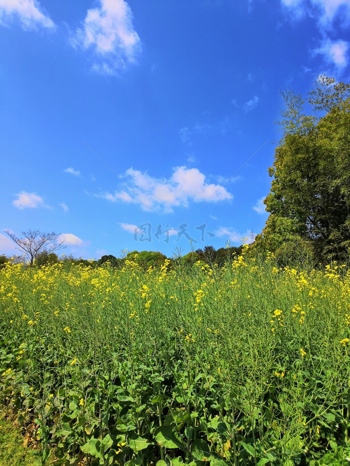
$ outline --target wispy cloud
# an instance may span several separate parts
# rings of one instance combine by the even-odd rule
[[[180,129],[179,132],[179,136],[181,140],[184,144],[186,143],[190,143],[191,137],[194,135],[202,134],[202,135],[207,133],[213,129],[213,128],[210,124],[204,123],[195,123],[194,125],[190,127],[186,126]]]
[[[263,197],[257,201],[255,205],[253,206],[253,210],[255,210],[258,214],[262,214],[266,213],[266,207],[264,203],[265,197],[265,196]]]
[[[319,22],[321,27],[331,27],[332,24],[336,17],[341,15],[344,20],[348,20],[350,16],[350,0],[310,0],[312,5],[318,10],[319,16]]]
[[[281,5],[296,19],[300,19],[306,16],[309,16],[317,20],[318,25],[321,30],[331,28],[334,21],[338,17],[342,19],[345,24],[350,18],[350,0],[281,0]]]
[[[93,52],[94,57],[93,70],[105,74],[115,74],[129,63],[135,63],[136,59],[141,47],[141,41],[132,24],[132,13],[128,4],[123,0],[99,0],[99,7],[88,10],[83,26],[77,30],[72,42],[73,46],[80,46],[85,49]]]
[[[65,245],[72,246],[81,246],[85,245],[84,241],[77,236],[71,233],[61,233],[63,234],[59,235],[59,240],[64,242]]]
[[[55,27],[53,21],[46,15],[42,11],[39,2],[35,0],[0,0],[0,25],[6,25],[16,19],[20,21],[23,29],[27,30],[34,29],[38,27],[42,27],[51,29]]]
[[[191,132],[189,128],[188,127],[184,127],[179,130],[179,136],[181,140],[184,144],[188,142],[191,136]]]
[[[306,8],[305,1],[303,0],[281,0],[281,2],[282,6],[286,8],[287,11],[291,14],[294,19],[299,19],[303,17],[306,13]]]
[[[341,40],[333,41],[329,39],[324,39],[321,44],[320,47],[313,51],[315,54],[319,54],[323,56],[326,62],[334,66],[337,71],[341,72],[349,63],[349,42]]]
[[[323,38],[320,46],[314,50],[314,54],[318,54],[322,55],[327,63],[333,65],[336,71],[340,72],[348,65],[349,61],[348,53],[349,51],[349,43],[342,40],[336,40],[330,39],[330,30],[332,30],[336,19],[340,19],[345,27],[348,28],[350,21],[350,0],[281,0],[281,4],[287,11],[291,13],[294,18],[299,20],[307,16],[313,18],[317,23],[318,28]]]
[[[141,234],[142,232],[142,230],[137,226],[133,224],[123,223],[119,223],[119,224],[123,230],[133,234],[135,235],[137,234]]]
[[[75,176],[80,176],[80,171],[76,170],[72,167],[70,167],[66,169],[65,168],[64,172],[71,174]]]
[[[230,227],[221,227],[215,231],[215,235],[218,237],[222,237],[227,238],[228,241],[234,243],[245,244],[249,244],[253,242],[255,238],[255,235],[250,231],[245,232],[247,233],[242,234],[236,231],[234,228]]]
[[[59,204],[61,208],[62,208],[64,213],[67,213],[69,210],[68,206],[64,203],[61,203]]]
[[[257,107],[257,106],[259,102],[259,97],[255,95],[253,98],[246,102],[243,106],[244,111],[247,112],[251,111],[252,110]]]
[[[207,183],[205,175],[195,168],[176,167],[173,174],[169,179],[160,179],[154,178],[147,174],[131,168],[127,170],[124,176],[126,180],[124,184],[124,190],[115,192],[114,194],[107,192],[99,196],[114,202],[121,201],[138,205],[145,211],[157,211],[172,212],[174,207],[180,206],[187,207],[190,202],[216,202],[233,199],[233,196],[224,187],[218,184],[213,184]]]
[[[22,191],[16,195],[17,197],[12,203],[15,207],[20,209],[31,208],[45,207],[44,201],[42,197],[34,193],[30,193]]]

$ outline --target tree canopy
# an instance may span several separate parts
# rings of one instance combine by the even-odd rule
[[[271,213],[262,232],[256,239],[257,244],[275,252],[287,242],[304,241],[307,246],[311,246],[318,261],[342,260],[349,254],[350,242],[350,84],[338,83],[332,78],[321,75],[309,95],[308,102],[315,113],[307,116],[303,112],[305,101],[299,96],[289,92],[284,94],[286,110],[283,114],[282,125],[284,129],[283,138],[276,150],[274,163],[268,172],[273,179],[270,192],[265,200],[266,210]],[[316,112],[323,112],[320,117]]]

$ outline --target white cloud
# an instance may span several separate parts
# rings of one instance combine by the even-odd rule
[[[64,172],[71,174],[75,176],[80,176],[80,171],[73,169],[75,168],[70,167],[66,169],[65,168]]]
[[[69,210],[68,206],[64,203],[61,203],[59,204],[61,208],[62,208],[64,213],[67,213]]]
[[[221,184],[229,184],[234,183],[241,179],[241,177],[239,176],[223,177],[225,176],[216,176],[215,178],[218,183]]]
[[[78,45],[86,49],[91,49],[94,53],[96,59],[93,65],[93,70],[105,74],[115,74],[119,69],[123,68],[129,63],[134,63],[141,46],[140,38],[133,28],[132,21],[132,13],[128,4],[123,0],[99,0],[100,7],[88,10],[84,23],[82,28],[77,30],[76,34],[72,42],[73,45]]]
[[[321,13],[319,20],[321,25],[327,27],[331,25],[331,24],[341,11],[344,18],[349,17],[350,13],[350,0],[311,0],[312,4],[317,8],[318,8]]]
[[[306,12],[305,9],[304,0],[281,0],[281,4],[292,14],[295,19],[299,19],[304,16]]]
[[[39,196],[34,193],[28,193],[23,191],[17,194],[17,199],[13,200],[13,205],[19,209],[30,208],[45,207],[43,198]]]
[[[245,232],[247,233],[241,234],[236,231],[236,230],[231,227],[220,227],[219,229],[215,231],[215,235],[219,237],[226,237],[229,241],[233,243],[246,244],[250,244],[254,241],[255,237],[255,235],[250,231]]]
[[[28,30],[40,26],[46,28],[54,28],[55,26],[52,20],[42,12],[38,1],[34,0],[0,0],[0,24],[5,25],[15,18],[19,19],[23,28]]]
[[[12,254],[18,251],[14,242],[8,237],[0,233],[0,255],[3,254]]]
[[[126,231],[133,234],[141,234],[142,232],[142,230],[138,227],[136,225],[124,223],[120,223],[121,228]]]
[[[281,4],[292,13],[295,18],[299,19],[304,16],[307,15],[317,19],[320,28],[322,29],[331,27],[334,20],[341,12],[343,20],[348,20],[350,17],[350,0],[281,0]]]
[[[83,246],[85,242],[75,235],[71,233],[63,233],[59,235],[59,240],[64,242],[65,245],[74,246]]]
[[[265,197],[265,196],[263,197],[257,201],[257,203],[253,206],[253,210],[255,210],[258,214],[262,214],[266,213],[266,207],[264,203]]]
[[[216,184],[207,184],[205,175],[195,168],[177,167],[170,179],[157,179],[152,177],[147,174],[131,168],[126,171],[125,177],[127,181],[124,190],[112,194],[107,192],[99,196],[114,202],[119,201],[140,205],[143,210],[148,211],[162,210],[166,212],[172,212],[174,207],[179,206],[188,206],[189,202],[217,202],[234,198],[223,186]]]
[[[258,105],[259,101],[259,97],[255,95],[255,96],[244,104],[243,108],[245,112],[248,112],[252,110]]]
[[[320,47],[314,51],[315,54],[319,54],[323,55],[326,61],[332,65],[339,71],[343,70],[349,63],[349,53],[348,55],[349,47],[349,43],[342,40],[332,41],[329,39],[324,39]]]

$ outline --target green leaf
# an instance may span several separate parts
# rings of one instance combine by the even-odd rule
[[[167,463],[163,460],[159,460],[158,462],[157,460],[156,466],[167,466]]]
[[[182,458],[180,457],[172,459],[171,460],[171,465],[174,466],[180,466],[184,464]]]
[[[90,455],[96,458],[103,460],[103,456],[100,450],[101,443],[99,439],[91,438],[85,445],[81,446],[81,450],[85,453]]]
[[[208,444],[203,440],[196,440],[193,444],[191,452],[193,457],[198,460],[203,461],[204,461],[208,460],[211,455]]]
[[[113,445],[113,441],[109,434],[107,434],[104,438],[101,443],[103,445],[104,449],[104,451],[108,450]]]
[[[183,449],[183,446],[181,442],[175,435],[172,430],[170,426],[163,426],[156,429],[155,434],[155,438],[157,442],[159,445],[169,449],[174,449],[178,448]]]
[[[136,428],[136,426],[132,425],[118,424],[116,427],[118,431],[122,432],[126,432],[135,430]]]
[[[224,460],[215,458],[212,458],[210,462],[210,466],[227,466],[227,464]]]
[[[271,462],[270,461],[268,458],[261,458],[257,464],[257,466],[262,466]]]
[[[149,444],[149,441],[145,438],[141,437],[136,434],[130,434],[128,442],[129,447],[135,452],[137,452],[143,450],[147,448]]]
[[[254,457],[256,453],[255,450],[255,448],[250,444],[244,443],[246,442],[241,441],[240,443],[247,453]]]

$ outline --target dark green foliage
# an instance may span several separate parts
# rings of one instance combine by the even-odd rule
[[[122,266],[124,262],[123,259],[116,258],[115,256],[111,255],[104,255],[97,261],[97,265],[100,266],[104,264],[109,264],[113,267],[118,267]]]
[[[163,265],[167,257],[163,254],[159,252],[149,251],[144,251],[140,252],[134,251],[127,254],[126,259],[131,260],[137,263],[142,267],[146,269],[151,266],[155,267]]]
[[[0,268],[5,266],[9,261],[9,259],[4,255],[0,255]]]
[[[309,102],[316,111],[327,112],[321,117],[307,116],[302,113],[303,99],[288,92],[284,95],[287,109],[283,114],[284,135],[280,145],[276,150],[274,165],[269,169],[269,173],[273,178],[271,190],[265,201],[266,209],[270,214],[263,232],[257,237],[257,246],[275,252],[286,242],[294,241],[297,237],[310,244],[318,261],[326,262],[332,260],[346,260],[349,253],[350,239],[350,100],[349,95],[350,85],[336,82],[331,78],[321,77],[310,95]]]
[[[39,253],[36,258],[35,263],[36,266],[40,266],[57,263],[58,261],[58,256],[54,253],[48,253],[47,251],[43,251]]]

